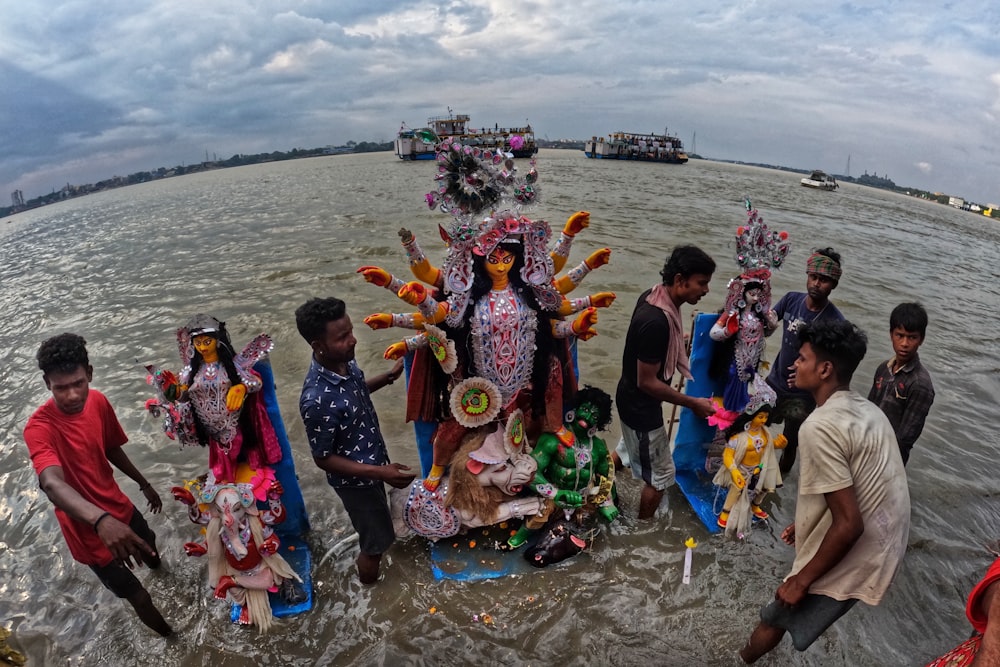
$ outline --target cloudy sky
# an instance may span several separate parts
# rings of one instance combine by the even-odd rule
[[[657,132],[666,127],[706,157],[845,173],[850,155],[850,174],[878,173],[902,185],[944,192],[982,203],[1000,203],[1000,8],[994,0],[960,2],[912,0],[833,2],[656,0],[91,0],[0,2],[0,203],[17,187],[30,199],[60,187],[216,157],[393,138],[402,120],[415,127],[451,108],[472,117],[471,125],[531,123],[540,137],[583,139],[617,130]]]

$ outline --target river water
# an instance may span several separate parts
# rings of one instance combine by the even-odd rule
[[[397,542],[386,556],[379,585],[366,589],[356,581],[352,551],[321,557],[350,532],[346,514],[310,457],[296,409],[310,351],[295,331],[293,310],[311,296],[336,295],[346,300],[357,330],[359,364],[371,375],[389,367],[380,354],[400,331],[371,332],[360,323],[369,312],[406,310],[388,291],[366,284],[354,271],[363,264],[378,264],[405,278],[407,263],[395,233],[402,225],[414,230],[431,258],[444,257],[436,228],[447,216],[426,210],[422,195],[432,187],[433,163],[405,163],[382,153],[316,158],[217,171],[124,188],[38,209],[0,221],[0,498],[0,619],[35,665],[606,665],[730,665],[794,557],[777,535],[794,515],[795,473],[769,502],[773,520],[741,544],[708,535],[678,492],[667,493],[670,508],[654,521],[636,521],[637,484],[620,476],[623,516],[587,553],[546,570],[481,582],[435,581],[424,541]],[[771,227],[788,231],[794,246],[786,266],[774,276],[774,295],[805,288],[804,262],[812,247],[831,245],[843,253],[845,275],[832,297],[847,317],[870,333],[869,353],[855,377],[854,388],[866,393],[876,364],[889,357],[888,312],[901,300],[921,300],[932,318],[921,356],[936,381],[937,401],[907,469],[913,506],[910,548],[897,579],[881,607],[857,606],[805,653],[795,653],[787,639],[762,665],[920,665],[968,636],[963,599],[989,561],[1000,509],[996,479],[995,426],[1000,364],[994,315],[1000,300],[999,226],[988,218],[882,191],[845,184],[834,194],[801,188],[796,174],[703,161],[678,166],[585,160],[581,152],[546,150],[539,155],[541,202],[530,215],[550,220],[557,231],[573,210],[590,210],[592,223],[574,244],[571,266],[602,245],[613,248],[612,263],[589,276],[580,291],[616,291],[619,302],[600,313],[599,336],[579,347],[582,379],[614,394],[627,320],[639,292],[653,284],[672,245],[695,242],[715,257],[720,267],[700,310],[720,309],[727,279],[737,273],[732,244],[734,229],[746,219],[741,200],[748,193]],[[229,623],[227,610],[205,589],[203,564],[182,554],[193,528],[168,488],[203,471],[204,452],[181,451],[142,410],[150,393],[136,359],[177,367],[173,330],[201,310],[226,320],[237,346],[264,330],[277,342],[272,358],[280,402],[311,520],[315,606],[309,613],[279,621],[266,638]],[[178,634],[171,641],[158,638],[68,555],[48,500],[40,492],[20,435],[27,417],[48,396],[33,359],[40,340],[67,329],[85,335],[95,369],[94,386],[108,395],[131,439],[126,451],[164,497],[164,513],[149,517],[165,559],[164,571],[139,574]],[[373,395],[393,459],[419,468],[411,430],[400,414],[403,387],[398,383]],[[685,538],[698,539],[691,585],[681,583]],[[134,484],[123,478],[122,488],[143,508]],[[616,443],[619,428],[613,424],[605,439]],[[488,612],[493,624],[473,620]]]

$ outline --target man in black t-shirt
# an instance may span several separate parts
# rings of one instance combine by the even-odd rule
[[[665,489],[674,483],[675,470],[664,424],[661,403],[668,402],[692,409],[699,418],[706,418],[716,410],[710,399],[687,396],[669,385],[675,370],[690,378],[679,310],[683,303],[694,305],[709,292],[709,283],[716,266],[714,260],[698,247],[688,245],[675,248],[661,271],[662,282],[640,295],[630,322],[623,354],[622,375],[617,388],[616,403],[622,426],[622,445],[628,457],[633,477],[644,481],[637,518],[651,518],[659,506]]]

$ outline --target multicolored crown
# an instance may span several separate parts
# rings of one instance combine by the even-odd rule
[[[452,307],[446,320],[449,325],[456,326],[463,315],[473,281],[473,256],[486,257],[501,243],[523,243],[523,263],[519,274],[531,288],[541,308],[545,310],[556,310],[561,302],[561,297],[551,286],[554,269],[547,247],[551,236],[551,229],[545,220],[533,220],[522,214],[523,209],[537,201],[539,191],[537,185],[538,175],[533,158],[530,162],[530,170],[522,177],[518,174],[512,154],[493,149],[485,149],[447,139],[438,146],[436,157],[438,172],[433,178],[438,184],[436,190],[425,194],[425,200],[430,209],[438,208],[454,217],[450,229],[441,228],[442,237],[446,239],[448,251],[443,268],[444,285]]]
[[[439,145],[436,154],[438,172],[433,179],[439,183],[436,190],[426,194],[425,199],[430,209],[438,208],[454,217],[457,226],[477,220],[486,212],[492,218],[492,212],[507,209],[513,214],[504,217],[520,217],[521,208],[536,202],[539,194],[537,183],[538,175],[533,158],[529,171],[523,177],[519,176],[512,154],[505,153],[499,150],[484,149],[447,139]]]
[[[782,265],[790,250],[787,231],[776,232],[769,230],[763,218],[753,206],[748,196],[744,201],[748,214],[747,223],[736,230],[736,263],[746,272],[761,269],[778,269]]]

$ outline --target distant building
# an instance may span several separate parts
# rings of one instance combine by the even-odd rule
[[[24,200],[22,191],[18,189],[11,193],[12,207],[16,209],[24,206]]]
[[[953,197],[949,196],[948,200],[948,204],[953,207],[961,209],[965,206],[965,202],[963,198]]]

